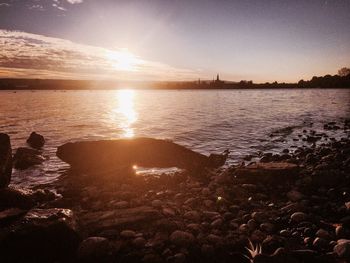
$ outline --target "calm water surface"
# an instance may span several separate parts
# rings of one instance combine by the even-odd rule
[[[69,141],[146,136],[169,139],[202,153],[221,152],[227,148],[231,151],[229,163],[239,163],[244,155],[261,151],[279,152],[283,149],[293,145],[297,146],[302,143],[292,141],[306,126],[321,131],[322,125],[329,121],[337,121],[350,116],[350,90],[241,90],[175,91],[118,90],[108,91],[0,91],[0,131],[7,133],[11,136],[13,148],[22,147],[32,130],[43,134],[47,140],[43,154],[50,159],[42,165],[25,171],[14,170],[13,183],[28,186],[53,181],[67,166],[55,157],[56,147]],[[332,136],[343,136],[339,133],[330,132]],[[268,136],[274,132],[277,136]]]

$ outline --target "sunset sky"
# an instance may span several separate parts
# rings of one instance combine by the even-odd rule
[[[191,80],[199,78],[208,79],[219,73],[223,79],[237,81],[244,79],[257,82],[276,81],[294,82],[300,79],[309,79],[315,75],[335,74],[339,68],[350,65],[350,0],[263,0],[136,0],[0,0],[0,77],[61,78],[84,79],[157,80]]]

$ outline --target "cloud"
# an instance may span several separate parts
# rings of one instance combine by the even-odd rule
[[[0,30],[0,73],[3,77],[5,72],[11,76],[8,72],[13,72],[13,77],[19,74],[31,77],[40,75],[47,78],[68,78],[85,79],[100,78],[133,80],[165,80],[194,79],[198,76],[198,72],[186,69],[180,69],[158,62],[145,60],[123,49],[110,49],[99,47],[75,43],[67,40],[17,31]]]
[[[83,0],[66,0],[68,3],[73,4],[78,4],[83,3]]]
[[[12,6],[8,3],[0,3],[0,7],[9,7]]]

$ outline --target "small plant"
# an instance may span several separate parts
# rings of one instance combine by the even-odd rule
[[[249,243],[247,247],[246,248],[249,253],[249,255],[244,255],[246,258],[250,260],[250,262],[253,262],[254,258],[259,255],[262,254],[262,248],[260,244],[258,244],[254,245],[251,241],[252,240],[248,239]]]

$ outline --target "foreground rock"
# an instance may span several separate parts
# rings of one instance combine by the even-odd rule
[[[43,163],[46,159],[42,156],[40,151],[33,149],[26,148],[22,147],[21,147],[19,148],[18,148],[13,158],[14,163],[14,167],[17,169],[26,169],[34,165],[37,165]]]
[[[10,138],[7,134],[1,133],[0,134],[0,188],[5,187],[10,183],[12,171],[12,151],[10,142]]]
[[[247,180],[251,179],[253,183],[257,181],[261,182],[277,184],[286,182],[294,180],[298,174],[299,166],[295,164],[284,162],[271,162],[267,163],[260,163],[248,165],[244,167],[238,168],[234,173],[239,176],[244,176]]]
[[[73,259],[80,240],[75,230],[75,220],[72,211],[68,209],[32,209],[24,217],[11,225],[0,230],[1,237],[0,242],[0,262],[60,262]]]
[[[45,143],[45,140],[43,136],[35,132],[32,132],[27,140],[27,143],[32,147],[36,149],[39,149],[43,147]]]
[[[192,171],[201,171],[205,168],[216,168],[224,164],[228,154],[220,155],[215,154],[208,157],[199,153],[197,153],[170,141],[148,138],[137,138],[135,139],[106,140],[104,141],[88,141],[84,142],[68,143],[58,147],[57,156],[64,161],[70,164],[72,168],[87,171],[108,171],[131,170],[134,165],[145,167],[158,167],[162,168],[171,167],[176,167]]]
[[[160,218],[161,214],[156,210],[150,207],[146,206],[141,206],[139,207],[122,209],[118,209],[109,211],[91,212],[86,213],[85,215],[81,215],[81,225],[91,234],[97,233],[101,231],[110,229],[117,230],[121,230],[125,228],[131,228],[138,229],[147,227],[151,227],[155,220]]]

